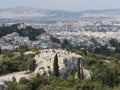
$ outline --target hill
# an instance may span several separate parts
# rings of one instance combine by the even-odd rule
[[[48,22],[64,21],[73,21],[83,19],[82,16],[86,15],[87,14],[97,15],[97,17],[100,17],[102,14],[102,17],[108,16],[112,16],[113,17],[119,15],[120,15],[120,11],[119,7],[118,9],[114,9],[98,10],[88,10],[84,11],[72,12],[67,11],[53,10],[37,9],[33,8],[19,7],[15,7],[17,8],[12,8],[0,9],[0,23],[23,23],[21,22],[28,23],[33,23]]]
[[[25,24],[14,24],[10,26],[1,26],[0,29],[0,37],[1,37],[8,34],[15,32],[16,32],[21,36],[28,36],[30,40],[34,40],[37,38],[35,37],[46,32],[43,28],[39,29],[35,29],[30,26],[26,26]]]

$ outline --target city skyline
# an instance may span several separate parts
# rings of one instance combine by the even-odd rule
[[[0,0],[0,9],[8,8],[21,7],[25,7],[38,8],[43,9],[58,10],[73,11],[77,11],[92,10],[96,10],[111,9],[120,8],[120,1],[116,0],[105,0],[107,1],[101,0],[89,0],[91,1],[87,0],[54,0],[48,1],[50,0],[43,0],[45,1],[41,0],[40,1],[36,0],[28,0],[30,1],[26,0],[27,1],[21,0],[8,0],[10,1],[6,0]]]

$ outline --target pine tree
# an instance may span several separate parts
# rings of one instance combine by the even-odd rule
[[[84,51],[85,56],[87,56],[87,48],[85,46]]]
[[[81,65],[80,67],[81,62],[80,64],[80,57],[77,62],[77,77],[82,80],[84,78],[83,75],[83,69]]]
[[[81,75],[81,79],[85,78],[83,76],[83,69],[84,68],[80,67]]]
[[[77,76],[80,80],[80,57],[77,62]]]
[[[53,69],[54,72],[53,72],[55,76],[57,76],[58,78],[59,74],[59,70],[58,61],[57,53],[54,58]]]

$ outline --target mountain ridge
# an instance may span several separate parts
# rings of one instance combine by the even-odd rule
[[[86,13],[94,12],[92,13],[96,12],[94,13],[99,12],[97,13],[102,12],[111,12],[115,11],[113,12],[118,11],[120,12],[120,8],[108,9],[100,9],[102,10],[93,9],[80,11],[73,11],[61,10],[57,10],[43,9],[38,8],[24,7],[14,7],[12,8],[8,8],[0,9],[0,13],[2,11],[12,11],[19,10],[17,11],[23,10],[27,11],[31,10],[40,11],[57,11],[62,12],[75,13],[84,13],[88,12]]]
[[[120,15],[120,8],[116,9],[112,9],[98,10],[89,10],[74,12],[58,10],[52,10],[44,9],[40,9],[25,7],[16,7],[14,8],[10,8],[0,9],[0,23],[9,23],[7,22],[14,23],[18,23],[22,22],[27,23],[34,22],[32,23],[38,22],[42,22],[46,21],[45,22],[64,21],[74,21],[83,19],[83,17],[90,18],[90,19],[93,18],[99,17],[97,18],[105,17],[105,18],[110,16],[110,18],[113,17]],[[93,16],[91,17],[90,17],[88,16]],[[96,17],[92,17],[94,16]]]

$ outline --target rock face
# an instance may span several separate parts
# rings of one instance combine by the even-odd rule
[[[79,57],[81,61],[81,65],[83,64],[84,60],[84,59],[81,55],[77,55],[74,53],[72,53],[68,51],[60,49],[47,49],[45,50],[41,50],[41,52],[39,54],[35,56],[35,60],[36,60],[37,67],[34,72],[35,74],[38,73],[41,75],[45,75],[50,76],[52,74],[53,70],[53,64],[55,55],[57,54],[58,58],[59,71],[60,77],[61,79],[65,79],[66,77],[67,76],[74,72],[76,72],[77,68],[77,61]],[[86,73],[83,71],[87,71],[85,70],[82,71],[84,72],[84,76],[87,76],[87,78],[90,78],[90,74],[89,71]]]
[[[81,65],[79,66],[83,66],[84,62],[84,58],[80,55],[77,55],[74,53],[69,52],[65,50],[59,49],[54,49],[56,50],[50,49],[44,49],[46,50],[41,50],[41,54],[40,52],[39,54],[35,56],[35,58],[37,66],[33,74],[40,73],[38,74],[43,75],[50,76],[52,74],[53,70],[53,67],[54,57],[57,53],[58,59],[59,70],[60,78],[62,79],[66,79],[66,77],[72,73],[76,72],[77,70],[77,61],[79,57],[80,59],[80,61]],[[29,78],[30,76],[30,74],[26,74],[26,71],[21,71],[23,72],[18,72],[5,75],[1,76],[0,77],[0,83],[2,83],[7,80],[7,81],[11,81],[13,77],[15,77],[18,83],[20,81],[18,80],[22,77],[24,77]],[[85,79],[90,79],[91,77],[91,72],[88,70],[84,69],[84,67],[82,67],[83,69],[83,75]],[[25,53],[28,54],[30,53]],[[77,78],[77,75],[76,76]]]

